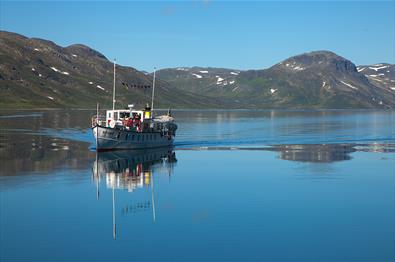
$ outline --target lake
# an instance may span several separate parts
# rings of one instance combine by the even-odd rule
[[[0,112],[0,261],[359,261],[395,261],[395,111],[346,110],[300,111],[246,110],[218,111],[181,110],[173,112],[179,126],[174,149],[149,150],[96,153],[90,127],[90,118],[95,112],[86,110],[4,111]]]

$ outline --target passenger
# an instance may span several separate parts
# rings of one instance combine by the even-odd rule
[[[131,118],[127,118],[126,125],[128,127],[132,127],[133,125],[133,119]]]

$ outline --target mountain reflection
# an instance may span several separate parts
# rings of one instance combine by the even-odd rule
[[[395,148],[394,144],[385,144],[374,143],[370,144],[305,144],[283,145],[277,145],[270,148],[269,150],[279,152],[280,159],[287,160],[303,162],[328,163],[338,161],[351,160],[352,158],[350,154],[356,152],[367,152],[386,153],[395,152]]]
[[[303,162],[322,163],[329,163],[337,161],[350,160],[352,159],[351,154],[355,152],[391,153],[395,153],[395,144],[391,143],[372,143],[370,144],[294,144],[274,145],[270,145],[263,147],[248,147],[244,146],[240,147],[232,146],[223,146],[180,148],[177,150],[200,150],[198,151],[211,150],[215,151],[228,150],[253,151],[266,151],[279,152],[279,159]]]
[[[75,170],[82,170],[91,164],[92,158],[94,158],[94,152],[87,150],[89,144],[84,142],[69,140],[61,138],[51,137],[37,134],[15,133],[4,133],[0,135],[0,157],[1,161],[0,170],[0,176],[11,176],[27,174],[50,174],[55,171],[66,167]]]
[[[311,162],[326,163],[338,161],[349,160],[351,159],[350,153],[356,152],[357,151],[354,145],[348,144],[306,144],[304,145],[281,145],[273,147],[273,150],[280,152],[279,157],[284,160],[289,160],[303,162]]]

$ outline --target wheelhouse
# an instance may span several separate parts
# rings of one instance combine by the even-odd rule
[[[117,125],[122,125],[126,120],[131,119],[139,119],[139,121],[143,122],[146,120],[151,119],[152,114],[151,112],[151,108],[147,106],[144,110],[133,110],[133,106],[129,106],[129,108],[127,109],[113,110],[107,110],[106,113],[106,127],[113,127]]]

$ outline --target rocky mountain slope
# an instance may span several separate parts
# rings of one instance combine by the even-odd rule
[[[158,70],[157,74],[156,107],[169,108],[315,108],[395,108],[395,65],[383,64],[360,66],[356,67],[352,62],[331,52],[325,51],[316,51],[289,58],[267,69],[242,71],[238,70],[219,68],[184,67]],[[61,47],[47,40],[29,38],[10,32],[0,31],[0,108],[53,108],[57,107],[94,108],[98,100],[104,108],[111,106],[113,78],[113,63],[100,53],[84,45],[73,45],[66,47]],[[150,101],[152,89],[152,75],[132,68],[117,65],[117,106],[125,106],[130,103],[142,105]]]
[[[369,82],[378,87],[380,87],[384,89],[389,89],[393,91],[395,91],[395,65],[388,64],[382,63],[384,64],[379,64],[363,66],[358,66],[357,68],[358,72],[359,72],[365,75],[369,81]]]
[[[84,45],[73,45],[66,47],[60,47],[52,42],[40,39],[29,38],[10,32],[0,31],[0,108],[50,108],[61,107],[95,108],[96,102],[100,102],[102,106],[110,106],[112,102],[113,72],[113,63],[100,53]],[[141,105],[151,101],[152,76],[141,72],[133,68],[116,65],[117,75],[116,82],[117,90],[116,94],[117,106],[125,106],[129,103]],[[156,103],[157,107],[198,107],[207,106],[215,107],[218,103],[217,99],[197,95],[187,91],[179,91],[168,84],[158,80],[155,91],[157,95]]]
[[[356,67],[352,62],[331,52],[325,51],[318,51],[292,57],[277,64],[268,69],[241,71],[226,69],[204,68],[179,68],[162,70],[158,72],[160,78],[181,89],[190,90],[196,93],[215,97],[219,95],[233,101],[234,107],[280,108],[395,108],[395,66],[386,64],[371,66]]]

